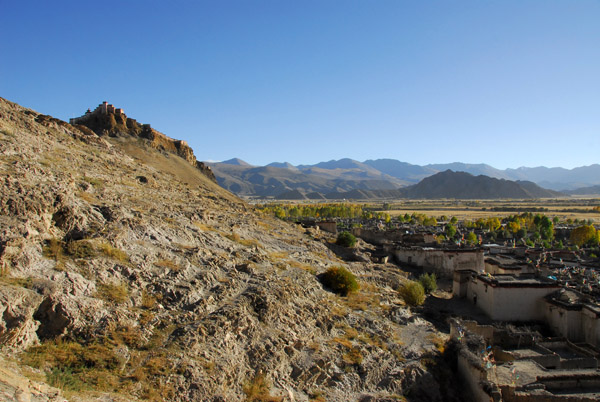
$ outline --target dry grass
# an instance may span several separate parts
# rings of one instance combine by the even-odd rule
[[[114,325],[109,331],[108,340],[115,345],[126,344],[128,347],[139,348],[144,344],[141,331],[140,328],[129,324],[123,324],[121,325]]]
[[[157,298],[149,292],[143,289],[142,293],[141,306],[145,309],[152,309],[156,306],[157,302]]]
[[[118,385],[118,376],[114,373],[121,363],[118,357],[111,348],[98,342],[85,345],[77,342],[60,340],[46,342],[41,345],[29,348],[22,358],[24,363],[39,369],[46,370],[47,381],[52,385],[68,391],[83,391],[89,389],[94,385],[100,387],[106,391],[113,391]]]
[[[314,275],[316,275],[317,271],[315,267],[308,264],[304,264],[294,260],[293,260],[286,261],[290,267],[298,268],[306,271]]]
[[[175,262],[171,260],[163,259],[164,260],[159,260],[155,262],[154,263],[155,266],[167,268],[171,270],[172,271],[177,272],[181,271],[181,266]]]
[[[445,351],[446,347],[447,339],[443,337],[438,334],[430,334],[427,338],[431,341],[439,352],[443,354]]]
[[[350,348],[349,351],[342,356],[342,360],[347,364],[352,365],[359,365],[362,363],[363,359],[362,353],[361,353],[360,349],[356,348]]]
[[[77,196],[81,199],[91,204],[96,203],[98,202],[98,198],[91,194],[90,193],[81,191],[77,193]]]
[[[218,228],[217,230],[215,227],[204,224],[200,222],[194,221],[193,224],[195,226],[199,229],[203,231],[209,232],[218,232]]]
[[[339,344],[347,348],[352,348],[353,346],[350,340],[346,339],[347,338],[333,337],[335,338],[331,339],[330,343],[335,344]]]
[[[263,374],[256,374],[252,379],[248,381],[244,384],[243,389],[247,399],[246,400],[250,402],[279,402],[283,401],[283,397],[274,397],[270,395],[270,391],[271,385]]]
[[[86,240],[81,240],[77,241],[71,241],[66,244],[66,251],[71,257],[80,259],[87,258],[95,257],[97,253],[92,243]]]
[[[102,188],[104,185],[105,184],[103,180],[96,178],[95,178],[84,176],[83,179],[86,182],[97,188]]]
[[[5,261],[4,261],[0,263],[0,278],[3,278],[8,277],[9,274],[11,270],[10,267],[10,263]]]
[[[62,241],[55,238],[51,238],[46,241],[46,245],[43,248],[43,255],[48,258],[54,259],[56,262],[56,268],[61,269],[64,265],[65,258],[64,251],[64,245]]]
[[[353,310],[357,310],[366,311],[372,309],[377,309],[381,307],[380,302],[380,298],[379,294],[371,292],[361,292],[348,294],[344,301],[347,306]]]
[[[326,402],[327,400],[324,393],[323,392],[319,390],[317,390],[309,392],[309,402]]]
[[[128,255],[123,251],[114,247],[108,243],[101,243],[99,246],[99,250],[106,256],[123,263],[128,263],[129,259]]]
[[[269,231],[273,230],[273,226],[262,221],[258,221],[257,224],[257,225],[261,227],[267,231]]]
[[[33,281],[32,277],[9,277],[4,275],[0,275],[0,282],[4,284],[31,289],[33,288]]]
[[[280,260],[283,259],[287,258],[288,254],[287,252],[273,252],[269,253],[267,258],[268,258],[272,261]]]
[[[362,333],[358,338],[359,340],[360,341],[364,343],[378,348],[384,350],[388,350],[387,344],[377,335],[375,334]]]
[[[244,246],[249,247],[255,247],[259,248],[260,244],[256,239],[242,239],[238,234],[234,232],[235,233],[225,235],[225,237],[232,241],[236,242]]]
[[[117,284],[100,284],[98,287],[97,296],[105,300],[119,304],[125,302],[129,297],[129,289],[125,283],[122,282]]]

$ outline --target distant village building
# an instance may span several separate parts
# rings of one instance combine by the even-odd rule
[[[535,268],[532,264],[528,264],[521,259],[517,259],[505,254],[496,254],[492,256],[487,256],[485,259],[485,272],[495,275],[512,274],[512,275],[531,274],[535,274]]]

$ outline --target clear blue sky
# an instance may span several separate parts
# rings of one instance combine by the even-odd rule
[[[174,138],[187,140],[200,160],[222,160],[238,157],[258,166],[275,161],[305,164],[347,157],[358,160],[390,158],[417,164],[453,162],[486,163],[498,168],[545,165],[571,168],[600,162],[600,0],[409,1],[291,0],[131,1],[109,2],[0,0],[0,95],[21,105],[67,120],[105,100],[125,110],[126,114]]]

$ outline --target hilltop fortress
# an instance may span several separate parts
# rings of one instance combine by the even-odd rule
[[[84,115],[70,119],[70,124],[78,127],[83,130],[91,130],[98,136],[121,137],[134,137],[143,138],[149,141],[150,146],[159,150],[175,154],[181,157],[193,166],[200,170],[213,181],[217,181],[210,167],[201,162],[197,161],[193,151],[186,141],[173,139],[158,131],[153,129],[149,124],[140,124],[134,119],[127,117],[122,108],[117,108],[105,101],[92,111],[89,108]]]
[[[99,105],[93,112],[89,108],[84,115],[76,118],[71,118],[69,122],[73,125],[82,123],[89,119],[93,115],[104,115],[113,114],[119,116],[124,116],[126,119],[126,116],[122,108],[116,108],[111,104],[109,104],[105,101]]]

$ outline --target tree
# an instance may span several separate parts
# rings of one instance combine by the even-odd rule
[[[584,225],[576,228],[571,231],[570,240],[571,243],[579,247],[586,245],[598,245],[599,241],[599,234],[597,230],[591,225]]]
[[[521,227],[519,223],[515,221],[510,221],[507,226],[509,231],[515,234],[521,229]]]
[[[542,239],[550,241],[554,238],[554,226],[552,221],[546,216],[541,216],[538,225]]]
[[[485,226],[489,229],[487,230],[492,231],[496,230],[501,227],[501,223],[499,219],[496,217],[492,217],[494,218],[488,218],[485,222]]]
[[[423,224],[425,226],[436,226],[437,224],[437,220],[434,218],[436,217],[428,217],[424,219]]]
[[[456,229],[454,225],[450,224],[447,224],[445,228],[445,231],[446,235],[450,240],[453,239],[456,233]]]
[[[420,276],[418,280],[421,285],[422,285],[425,292],[425,293],[429,294],[437,289],[437,285],[436,276],[433,272],[429,274],[424,274]]]
[[[475,233],[473,232],[469,232],[465,240],[469,245],[473,245],[477,243],[478,241],[478,239]]]

